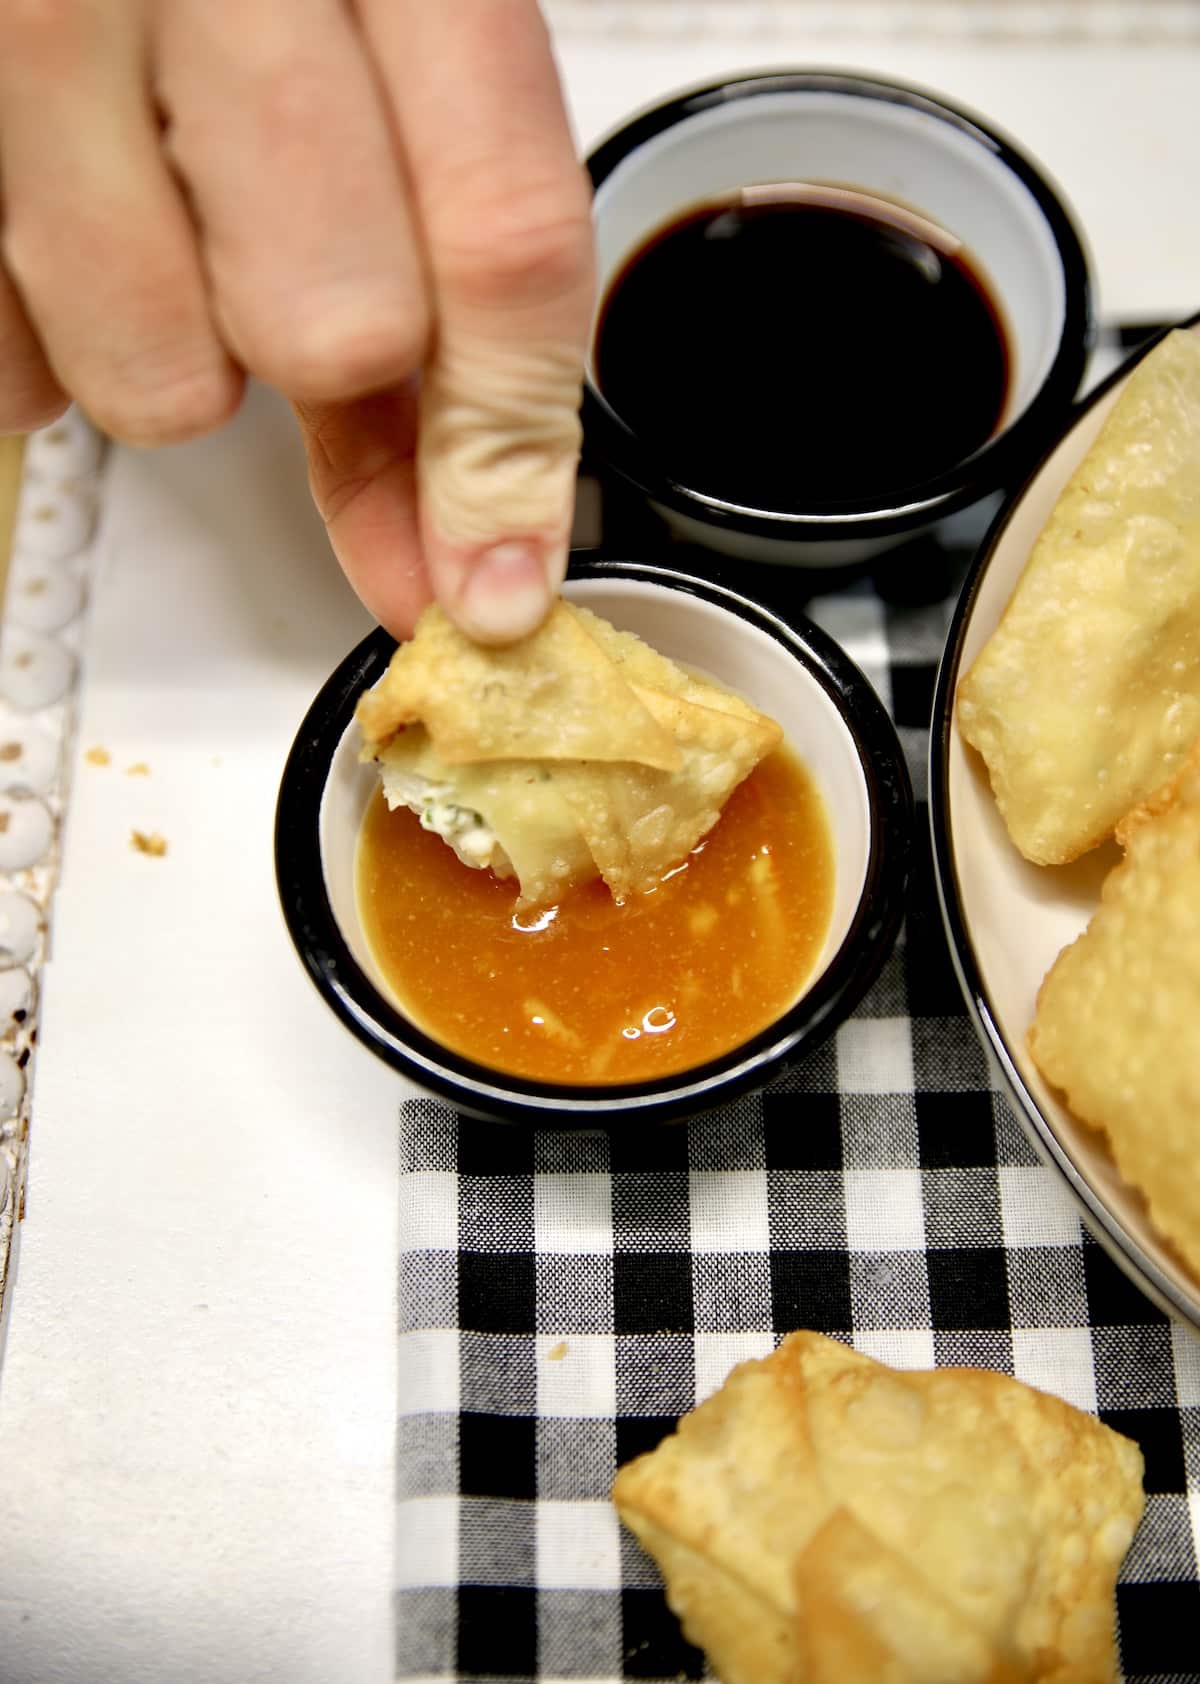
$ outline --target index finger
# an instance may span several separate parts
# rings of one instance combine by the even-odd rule
[[[430,6],[427,0],[363,0],[362,17],[391,105],[408,166],[433,293],[436,347],[423,377],[418,448],[418,489],[423,544],[434,592],[466,631],[485,641],[505,641],[531,630],[545,614],[565,570],[580,436],[578,416],[584,353],[592,311],[593,263],[589,194],[569,126],[547,31],[535,0],[456,0],[453,6]]]
[[[293,403],[305,446],[311,492],[343,570],[362,602],[394,636],[407,639],[430,595],[416,523],[415,469],[416,399],[412,383],[348,402]]]

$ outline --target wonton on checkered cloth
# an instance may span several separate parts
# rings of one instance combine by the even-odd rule
[[[665,1441],[619,1471],[613,1493],[620,1516],[663,1568],[669,1603],[725,1684],[1106,1684],[1116,1677],[1114,1594],[1117,1573],[1142,1511],[1142,1458],[1138,1446],[1060,1400],[992,1371],[958,1368],[900,1373],[812,1332],[798,1332],[762,1361],[745,1363]]]

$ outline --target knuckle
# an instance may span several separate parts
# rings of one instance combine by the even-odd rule
[[[0,80],[4,80],[4,70],[25,75],[79,69],[95,26],[90,13],[95,9],[85,0],[5,0],[3,25],[6,51],[0,59]]]
[[[310,170],[318,166],[324,143],[323,116],[329,105],[329,68],[297,48],[279,43],[270,30],[262,41],[252,28],[238,37],[236,51],[215,22],[221,8],[213,7],[210,15],[200,10],[185,30],[176,22],[177,39],[156,70],[157,84],[169,121],[166,145],[186,177],[192,168],[205,169],[208,161],[228,145],[229,108],[206,93],[206,84],[195,76],[190,31],[197,31],[226,81],[226,98],[250,130],[258,167]]]
[[[5,204],[5,225],[0,239],[0,261],[34,311],[39,304],[56,297],[66,284],[77,286],[79,276],[103,275],[112,262],[113,237],[102,223],[103,212],[97,203],[81,207],[72,224],[74,264],[69,272],[64,264],[61,235],[53,215],[26,192]]]
[[[274,28],[258,34],[251,28],[248,40],[239,37],[235,51],[226,38],[214,43],[216,54],[225,63],[236,94],[253,126],[257,144],[265,158],[316,155],[323,137],[323,116],[330,104],[330,67],[297,37],[281,38]],[[197,105],[194,86],[191,98],[182,102],[207,129],[207,140],[216,139],[215,125],[221,122],[220,109],[207,100]],[[173,70],[181,92],[190,85],[186,70],[188,55],[181,51]]]
[[[536,305],[591,286],[591,223],[585,196],[567,191],[557,182],[550,186],[536,185],[509,190],[502,199],[472,207],[469,200],[456,206],[454,225],[435,235],[435,262],[446,285],[467,302],[485,305],[508,301]]]
[[[301,322],[293,324],[286,342],[248,359],[257,372],[292,395],[314,401],[333,401],[363,396],[406,380],[422,366],[428,340],[428,319],[423,305],[412,304],[408,309],[385,308],[371,313],[364,309],[342,309],[338,313],[313,311]]]
[[[327,99],[328,75],[326,67],[298,52],[292,52],[260,67],[256,80],[255,96],[260,118],[265,130],[311,130]]]
[[[45,425],[63,413],[69,401],[53,374],[34,330],[5,270],[0,266],[0,432],[27,432]]]
[[[52,231],[42,218],[24,217],[5,230],[3,253],[7,268],[46,324],[47,341],[62,381],[103,431],[128,443],[168,443],[196,437],[222,424],[238,406],[241,381],[197,303],[191,271],[178,252],[163,248],[154,237],[138,238],[135,230],[120,241],[93,216],[80,217],[78,251],[81,270],[93,279],[85,310],[79,291],[64,287],[62,263]]]
[[[212,431],[228,420],[236,408],[240,394],[238,381],[223,371],[207,372],[158,381],[147,379],[108,383],[92,400],[83,392],[80,400],[97,426],[113,437],[131,444],[154,445],[184,442]]]
[[[7,213],[3,229],[0,233],[0,264],[17,283],[27,295],[36,295],[43,273],[50,268],[50,253],[45,249],[48,243],[41,238],[41,232],[33,219],[20,214],[21,207],[10,204],[5,208]]]
[[[33,40],[58,38],[65,32],[77,28],[86,10],[80,0],[7,0],[5,11],[6,34],[11,39]]]
[[[59,419],[69,407],[70,400],[48,376],[44,381],[7,382],[0,392],[0,435],[29,433],[46,426]]]

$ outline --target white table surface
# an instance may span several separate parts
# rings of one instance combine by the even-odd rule
[[[274,789],[293,732],[317,685],[368,624],[328,557],[282,408],[260,391],[221,437],[153,456],[117,451],[109,468],[64,859],[45,984],[28,1199],[0,1390],[0,1684],[385,1684],[391,1673],[397,1168],[394,1119],[403,1088],[337,1027],[296,965],[276,909],[270,849]],[[807,41],[798,36],[636,42],[564,37],[561,53],[581,140],[586,144],[629,109],[683,83],[769,62],[842,64],[919,81],[977,109],[1019,136],[1065,187],[1091,240],[1106,316],[1153,319],[1200,305],[1200,229],[1192,212],[1200,142],[1194,111],[1200,48],[1025,45],[948,39]],[[152,770],[132,780],[78,758],[93,743]],[[170,851],[159,861],[129,849],[131,827],[162,831]]]

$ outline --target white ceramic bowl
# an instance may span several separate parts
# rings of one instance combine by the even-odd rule
[[[700,485],[682,485],[608,406],[589,374],[583,411],[589,450],[642,492],[682,537],[741,558],[824,569],[864,563],[955,510],[1017,483],[1058,428],[1082,376],[1093,331],[1090,284],[1085,254],[1063,199],[1039,168],[1010,141],[973,115],[918,89],[833,71],[790,71],[735,79],[682,94],[632,118],[590,154],[601,299],[620,268],[648,237],[686,209],[752,184],[801,181],[853,186],[915,208],[961,239],[988,280],[1006,320],[1012,363],[1008,401],[997,433],[949,472],[895,497],[876,497],[867,484],[856,503],[791,512],[731,504]]]
[[[422,1087],[480,1116],[568,1127],[687,1117],[758,1085],[821,1040],[859,1001],[892,946],[902,913],[908,866],[912,797],[896,734],[871,686],[835,644],[814,625],[789,626],[767,610],[727,589],[685,575],[626,563],[578,563],[565,592],[617,624],[643,635],[663,652],[732,686],[780,721],[824,796],[833,835],[837,874],[831,927],[802,997],[752,1041],[697,1069],[649,1082],[593,1088],[540,1083],[491,1070],[439,1046],[412,1023],[398,1007],[373,958],[359,919],[354,886],[354,848],[377,775],[359,762],[353,711],[359,696],[382,675],[395,645],[382,631],[369,636],[332,675],[300,729],[282,781],[276,827],[277,877],[286,921],[303,962],[325,999],[351,1030],[379,1055]]]
[[[1024,860],[1009,839],[980,758],[964,746],[952,719],[956,685],[996,626],[1028,555],[1066,482],[1091,445],[1116,401],[1122,382],[1148,345],[1111,376],[1077,412],[1065,434],[1002,512],[981,551],[956,610],[938,680],[931,733],[930,808],[939,898],[956,971],[984,1048],[1035,1150],[1062,1173],[1090,1229],[1129,1276],[1162,1308],[1200,1328],[1200,1285],[1151,1226],[1142,1197],[1121,1180],[1099,1134],[1080,1124],[1042,1078],[1025,1047],[1039,986],[1060,951],[1081,933],[1096,908],[1103,879],[1120,857],[1116,844],[1107,844],[1066,867],[1040,868]]]

